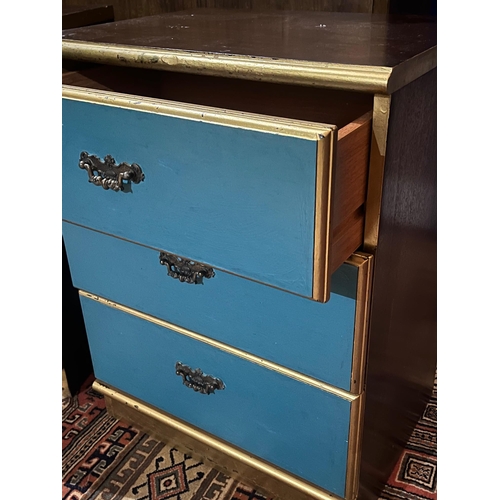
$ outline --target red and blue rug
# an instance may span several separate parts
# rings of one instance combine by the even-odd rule
[[[89,386],[73,397],[63,398],[62,427],[62,500],[271,500],[253,489],[187,455],[148,436],[136,428],[110,416],[106,411],[103,397]],[[435,385],[433,396],[391,476],[381,497],[385,500],[433,500],[437,499],[436,488],[437,464],[436,456],[437,442],[436,432],[437,420],[437,385]]]

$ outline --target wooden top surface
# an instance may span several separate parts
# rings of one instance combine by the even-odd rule
[[[287,76],[312,68],[336,72],[343,68],[350,72],[363,73],[365,78],[386,79],[386,92],[390,78],[397,69],[398,88],[436,66],[436,19],[413,16],[399,17],[380,15],[321,12],[277,11],[269,12],[211,9],[198,9],[127,20],[101,26],[94,26],[63,31],[63,54],[67,57],[81,58],[82,50],[87,61],[97,57],[88,55],[99,46],[106,49],[110,60],[126,58],[117,64],[137,65],[138,48],[143,48],[141,65],[161,66],[169,58],[168,68],[156,68],[187,71],[174,66],[187,62],[172,60],[171,55],[179,53],[207,61],[218,66],[216,74],[220,74],[226,61],[225,73],[243,68],[244,62],[250,71],[252,63],[256,73],[258,64],[264,72],[260,79],[283,81],[283,63],[287,63]],[[240,72],[236,77],[248,78]],[[119,49],[126,49],[121,55]],[[108,54],[113,49],[113,55]]]

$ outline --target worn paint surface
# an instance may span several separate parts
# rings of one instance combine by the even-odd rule
[[[281,467],[340,496],[344,496],[346,472],[350,403],[338,397],[294,380],[118,310],[100,304],[92,300],[81,297],[96,377],[107,383]],[[181,377],[175,374],[175,365],[177,361],[221,379],[225,385],[225,389],[210,395],[201,394],[183,385]]]
[[[63,218],[84,225],[176,254],[308,297],[312,294],[316,164],[316,141],[220,125],[67,99],[63,100]],[[130,192],[107,191],[88,182],[88,174],[77,165],[82,150],[102,158],[109,154],[119,163],[123,162],[140,164],[146,179],[138,185],[132,184]]]
[[[63,230],[74,286],[228,344],[346,390],[350,389],[358,268],[345,263],[332,277],[332,294],[325,305],[219,271],[201,285],[185,284],[168,276],[166,267],[159,264],[159,252],[71,224],[63,223]]]

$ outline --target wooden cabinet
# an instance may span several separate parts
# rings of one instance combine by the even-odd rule
[[[79,289],[97,381],[93,386],[106,396],[109,411],[179,445],[283,499],[376,498],[432,389],[435,366],[435,203],[436,23],[431,19],[326,13],[254,12],[195,10],[63,31],[63,58],[88,63],[84,69],[63,73],[63,230],[74,286]]]

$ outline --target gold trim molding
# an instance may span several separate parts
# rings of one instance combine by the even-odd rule
[[[336,166],[334,162],[338,131],[334,126],[331,131],[323,136],[317,143],[316,187],[315,198],[315,215],[313,261],[312,299],[324,303],[328,301],[330,296],[331,273],[329,267],[329,257],[331,245],[330,238],[330,229],[333,177]]]
[[[388,134],[391,100],[391,96],[383,95],[374,95],[374,102],[371,147],[366,206],[364,238],[364,245],[363,249],[370,252],[375,252],[378,244],[383,185],[385,164],[386,150]]]
[[[369,314],[371,295],[371,286],[373,266],[373,256],[359,252],[350,257],[349,262],[354,265],[358,265],[358,277],[357,282],[353,345],[351,379],[350,391],[355,394],[359,394],[364,391],[366,360],[367,355]]]
[[[435,67],[437,63],[437,48],[434,47],[393,68],[387,67],[338,64],[237,55],[205,53],[172,49],[130,46],[126,45],[98,43],[74,40],[62,40],[62,56],[67,59],[114,65],[137,67],[160,70],[273,82],[387,94],[392,93]]]
[[[365,398],[364,392],[359,398],[352,402],[351,406],[348,446],[346,480],[345,499],[356,499],[358,495],[361,464],[361,459],[362,437],[364,416]]]
[[[294,137],[314,141],[323,141],[336,127],[332,125],[284,118],[272,117],[246,112],[241,112],[205,106],[119,93],[106,90],[100,90],[62,84],[62,97],[68,99],[87,102],[101,105],[117,107],[186,119],[232,127]]]

